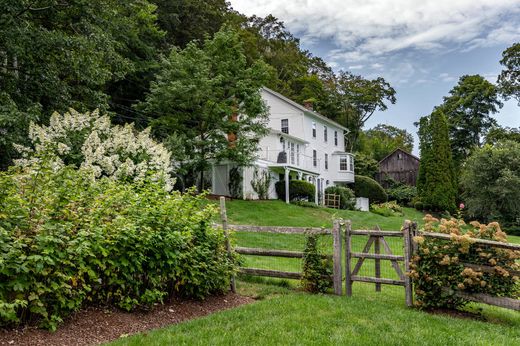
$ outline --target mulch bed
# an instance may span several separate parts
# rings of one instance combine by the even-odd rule
[[[0,345],[67,345],[96,345],[117,339],[121,337],[158,328],[192,319],[253,302],[253,299],[235,294],[226,294],[228,295],[210,297],[203,301],[185,300],[173,300],[163,305],[159,305],[150,311],[129,313],[117,310],[111,310],[95,308],[90,308],[77,312],[65,321],[56,332],[50,332],[33,327],[25,327],[21,329],[0,330]]]

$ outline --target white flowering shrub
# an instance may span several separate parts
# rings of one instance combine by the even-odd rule
[[[120,180],[142,180],[146,177],[164,181],[165,187],[168,191],[173,188],[174,182],[170,175],[173,170],[171,154],[162,144],[158,143],[151,138],[149,127],[143,131],[137,131],[131,123],[123,126],[112,125],[108,116],[99,114],[97,110],[90,113],[80,113],[72,109],[64,114],[55,113],[51,116],[49,126],[41,126],[31,122],[29,135],[33,148],[15,146],[23,157],[15,163],[21,166],[28,166],[41,159],[44,154],[52,156],[53,166],[57,168],[67,165],[73,165],[80,169],[90,172],[95,178],[108,177]]]

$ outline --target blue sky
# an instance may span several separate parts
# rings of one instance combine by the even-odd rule
[[[282,20],[294,35],[301,38],[302,47],[323,58],[336,70],[342,69],[371,78],[382,75],[397,90],[397,103],[384,112],[375,114],[366,124],[367,129],[379,123],[391,124],[406,129],[415,135],[417,130],[413,124],[421,116],[429,114],[456,83],[459,77],[466,74],[480,74],[493,83],[501,70],[499,62],[503,50],[520,40],[520,0],[300,0],[231,0],[232,6],[243,14],[264,16],[270,13]],[[508,101],[495,117],[501,125],[520,128],[520,108],[515,101]],[[417,153],[417,139],[413,149]]]

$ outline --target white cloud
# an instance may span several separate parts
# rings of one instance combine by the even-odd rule
[[[361,64],[357,64],[359,65],[354,65],[348,66],[348,69],[351,70],[361,69],[365,66]]]
[[[338,47],[329,53],[327,60],[344,62],[354,66],[359,62],[380,57],[406,49],[441,51],[456,45],[468,50],[478,47],[510,43],[520,39],[520,0],[343,0],[286,0],[282,1],[270,0],[231,0],[233,7],[243,13],[264,16],[271,13],[285,22],[289,29],[303,40],[307,44],[324,40],[332,40]]]

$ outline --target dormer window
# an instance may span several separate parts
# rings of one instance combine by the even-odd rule
[[[316,123],[314,122],[312,122],[312,137],[315,138],[316,138]]]
[[[281,132],[284,133],[289,134],[289,124],[288,119],[281,119]]]
[[[327,126],[324,126],[324,142],[327,142],[328,140],[328,134],[327,130],[328,132]]]

